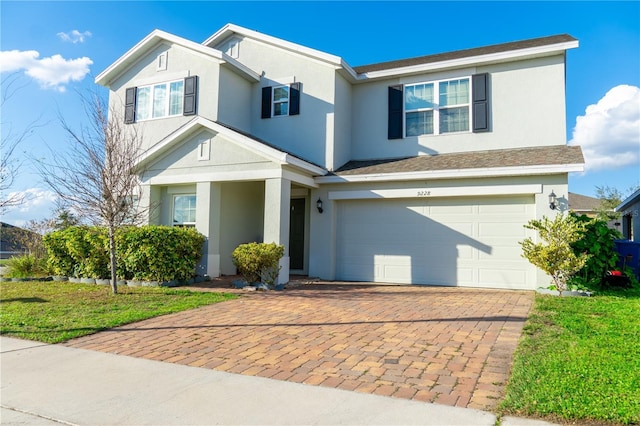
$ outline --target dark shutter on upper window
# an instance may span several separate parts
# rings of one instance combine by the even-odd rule
[[[393,86],[389,86],[388,91],[388,139],[401,139],[403,136],[403,85],[395,85]]]
[[[124,120],[125,124],[131,124],[135,122],[136,97],[137,91],[137,87],[126,88],[125,97],[125,113]]]
[[[196,115],[197,97],[197,76],[189,76],[184,79],[184,87],[183,110],[183,116]]]
[[[299,115],[300,111],[300,97],[301,83],[297,82],[290,85],[289,104],[289,115]]]
[[[272,86],[262,87],[262,101],[261,106],[262,104],[261,118],[271,118],[271,110],[272,90]]]
[[[486,132],[490,130],[490,88],[489,73],[483,73],[481,74],[472,75],[472,81],[473,91],[472,95],[473,115],[473,132]]]

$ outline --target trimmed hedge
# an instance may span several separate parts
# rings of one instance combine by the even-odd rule
[[[240,244],[232,253],[233,263],[238,269],[238,271],[248,283],[255,283],[261,280],[266,284],[272,286],[277,278],[279,270],[279,260],[284,254],[284,246],[273,243],[257,243]]]
[[[195,276],[195,268],[201,256],[201,252],[205,237],[193,228],[187,228],[160,226],[123,227],[116,232],[117,278],[147,281],[187,280]],[[48,254],[48,264],[55,275],[97,278],[110,278],[109,243],[106,228],[73,226],[66,229],[49,233],[42,239]]]

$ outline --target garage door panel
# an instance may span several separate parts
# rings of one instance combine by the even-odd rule
[[[399,199],[347,200],[338,202],[338,211],[336,275],[338,279],[357,281],[498,287],[509,288],[533,288],[531,266],[521,255],[521,248],[518,243],[526,237],[525,223],[533,217],[533,197],[465,197],[430,199]]]

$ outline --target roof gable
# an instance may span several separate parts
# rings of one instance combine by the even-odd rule
[[[234,71],[250,80],[259,81],[260,77],[258,73],[255,72],[231,57],[220,51],[188,40],[163,31],[156,29],[148,35],[113,63],[95,78],[96,83],[106,87],[110,86],[112,82],[150,51],[163,42],[177,45],[231,66]]]
[[[203,129],[207,129],[216,133],[221,134],[231,141],[269,160],[281,165],[288,165],[304,171],[309,174],[317,176],[326,174],[326,170],[321,167],[265,144],[256,139],[241,133],[231,128],[206,119],[202,117],[196,117],[156,144],[143,153],[136,161],[136,166],[141,167],[152,163],[174,148],[176,144],[188,137],[195,134]]]

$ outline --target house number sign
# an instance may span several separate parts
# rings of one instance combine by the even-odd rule
[[[429,190],[418,190],[417,192],[417,196],[420,197],[426,197],[431,195],[431,191]]]

